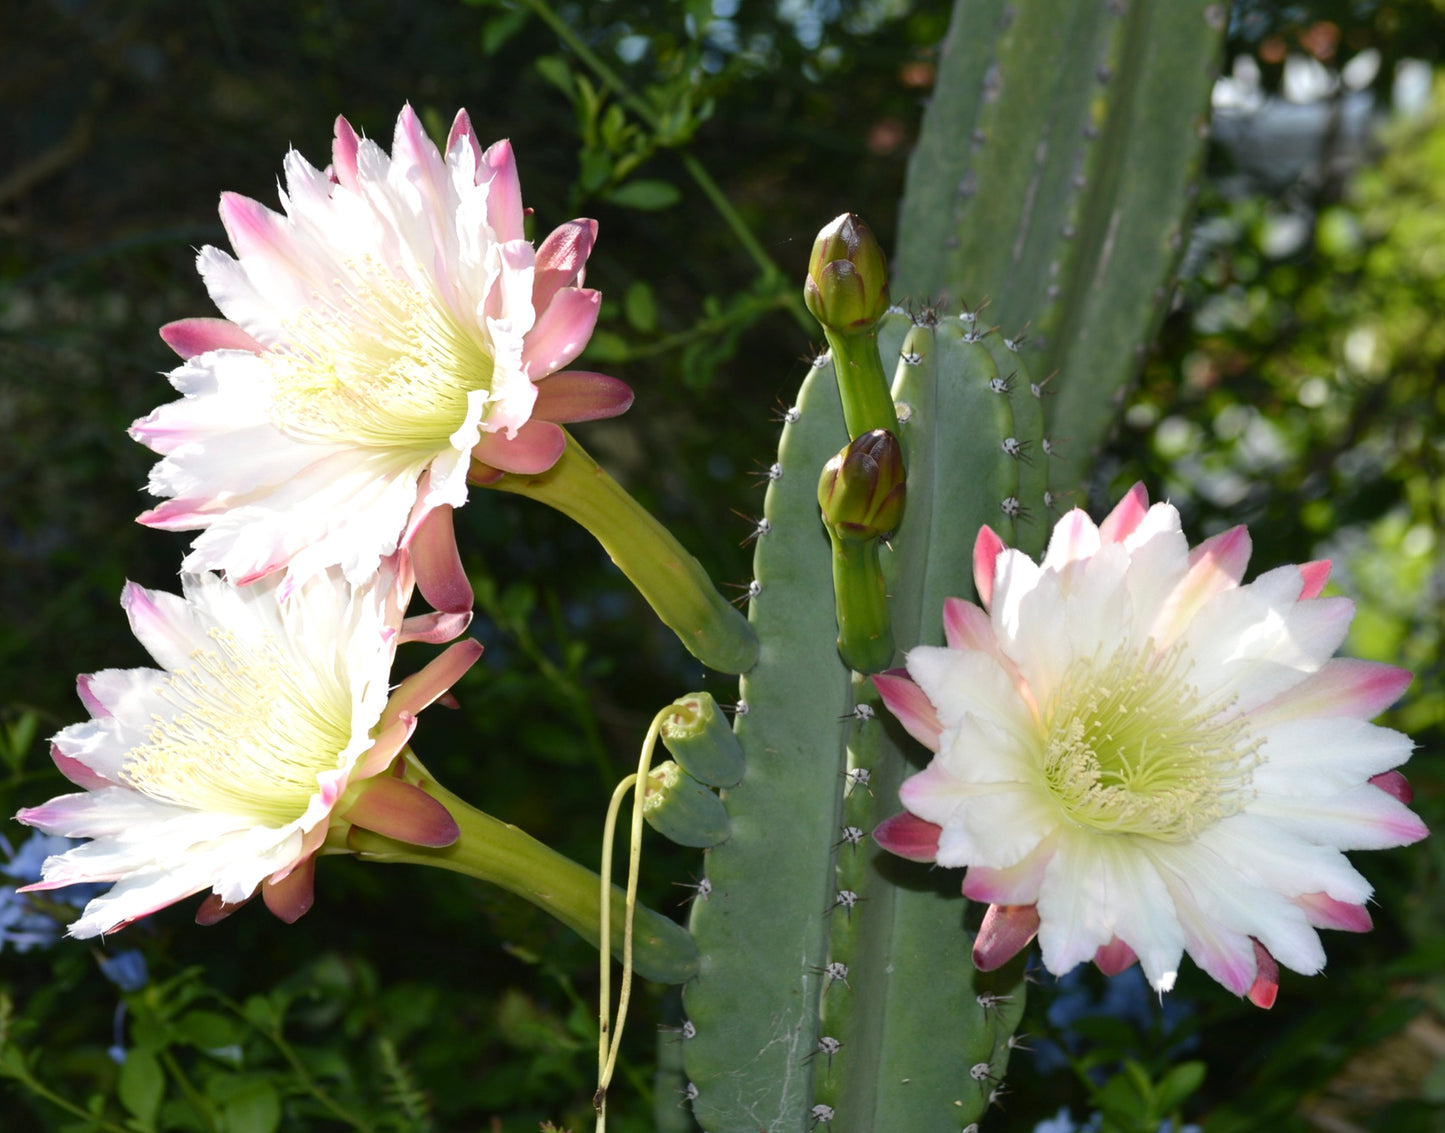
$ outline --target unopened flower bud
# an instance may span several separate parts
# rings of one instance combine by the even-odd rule
[[[875,429],[858,437],[826,464],[819,482],[818,499],[824,520],[837,539],[868,540],[883,537],[896,530],[902,518],[906,492],[904,463],[901,448],[895,436],[887,430]]]
[[[820,232],[813,246],[805,288],[805,301],[810,311],[826,329],[843,335],[868,331],[883,315],[889,306],[888,267],[885,255],[870,229],[855,214],[847,213],[838,217]]]

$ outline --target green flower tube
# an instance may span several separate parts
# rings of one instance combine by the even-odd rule
[[[906,484],[901,448],[893,433],[878,428],[860,436],[826,463],[818,485],[818,503],[832,546],[832,569],[840,656],[852,669],[866,674],[888,668],[894,649],[885,585],[878,556],[878,544],[901,524],[905,502]]]
[[[693,656],[717,671],[734,674],[746,672],[757,661],[757,639],[746,618],[720,595],[700,563],[681,546],[669,531],[644,509],[568,434],[565,452],[549,470],[537,475],[507,474],[489,485],[495,488],[535,499],[564,513],[588,530]]]
[[[569,860],[516,827],[480,811],[437,783],[409,751],[404,753],[406,780],[442,804],[454,819],[460,835],[445,847],[420,847],[352,826],[343,848],[366,861],[430,865],[493,883],[534,903],[596,946],[600,945],[600,878],[594,871]],[[686,930],[664,915],[639,905],[635,912],[633,967],[640,975],[663,983],[681,984],[698,974],[697,950]],[[610,952],[622,958],[626,897],[621,887],[612,887]]]

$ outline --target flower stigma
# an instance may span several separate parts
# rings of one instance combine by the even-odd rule
[[[1104,662],[1098,656],[1075,659],[1043,714],[1042,776],[1046,786],[1071,822],[1102,833],[1138,835],[1168,842],[1188,841],[1214,822],[1242,810],[1249,800],[1252,771],[1260,763],[1259,743],[1231,698],[1212,700],[1202,696],[1181,671],[1179,646],[1160,654],[1150,642],[1143,651],[1126,644]]]
[[[301,817],[318,789],[317,774],[339,767],[340,757],[351,742],[351,720],[338,707],[349,703],[350,696],[337,690],[313,689],[298,684],[286,653],[268,633],[257,643],[241,641],[232,633],[213,627],[207,634],[217,645],[214,651],[194,650],[190,667],[171,673],[155,692],[176,710],[172,716],[153,715],[147,743],[131,748],[119,776],[123,782],[160,801],[207,812],[247,816],[278,828]]]
[[[349,272],[333,282],[343,293],[303,309],[286,322],[283,343],[264,354],[273,382],[272,422],[295,439],[324,444],[337,443],[376,448],[433,451],[446,446],[451,435],[467,421],[469,392],[490,389],[495,364],[490,349],[476,329],[469,330],[440,295],[427,294],[414,283],[367,256],[362,262],[348,261]]]

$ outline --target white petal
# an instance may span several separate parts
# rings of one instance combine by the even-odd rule
[[[1116,935],[1138,953],[1141,964],[1152,985],[1163,992],[1173,986],[1185,940],[1168,890],[1153,863],[1130,840],[1078,832],[1066,837],[1048,867],[1040,891],[1038,909],[1041,920],[1039,940],[1047,969],[1059,975],[1091,957]]]
[[[975,651],[962,651],[939,647],[919,646],[909,652],[906,664],[910,675],[937,708],[940,721],[945,728],[956,727],[970,714],[989,721],[1022,739],[1038,731],[1013,679],[992,655]]]
[[[1360,786],[1377,774],[1395,768],[1407,760],[1414,745],[1407,735],[1351,718],[1310,718],[1277,724],[1266,731],[1261,749],[1264,762],[1253,774],[1253,786],[1261,797],[1307,798],[1330,795]]]

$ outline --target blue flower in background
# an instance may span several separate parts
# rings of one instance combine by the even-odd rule
[[[102,972],[109,980],[123,991],[130,992],[139,990],[148,983],[148,968],[143,954],[137,949],[128,949],[109,956],[104,956],[99,959],[99,965]]]
[[[1076,1124],[1073,1119],[1071,1109],[1062,1106],[1056,1115],[1036,1124],[1032,1133],[1096,1133],[1102,1126],[1102,1117],[1099,1113],[1092,1114],[1085,1122]],[[1180,1126],[1177,1133],[1202,1133],[1202,1127],[1194,1124]],[[1160,1125],[1158,1133],[1176,1133],[1172,1123],[1167,1120]]]
[[[54,853],[62,852],[74,845],[70,839],[35,832],[17,851],[0,835],[0,848],[7,860],[0,867],[0,873],[18,883],[0,886],[0,953],[8,945],[20,952],[51,946],[61,937],[61,925],[56,919],[35,908],[27,896],[16,892],[18,885],[38,881],[43,860]]]
[[[1142,1036],[1158,1035],[1171,1055],[1186,1051],[1198,1042],[1194,1036],[1178,1037],[1176,1031],[1195,1011],[1187,996],[1177,995],[1162,998],[1151,989],[1141,970],[1136,966],[1104,980],[1102,992],[1095,992],[1095,982],[1082,967],[1074,970],[1057,980],[1055,997],[1047,1009],[1047,1019],[1060,1035],[1059,1043],[1042,1038],[1035,1049],[1034,1064],[1039,1073],[1047,1074],[1063,1068],[1069,1054],[1078,1054],[1081,1044],[1071,1030],[1078,1020],[1097,1017],[1116,1018],[1130,1025]]]
[[[46,894],[38,900],[31,895],[18,893],[18,887],[40,881],[44,860],[63,853],[80,844],[77,840],[35,831],[16,849],[0,835],[0,851],[6,860],[0,864],[0,874],[13,880],[15,884],[0,885],[0,953],[8,945],[20,952],[52,946],[62,937],[63,921],[69,919],[69,912],[63,918],[53,914],[55,907],[80,908],[105,889],[105,885],[78,885]]]

